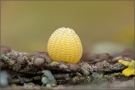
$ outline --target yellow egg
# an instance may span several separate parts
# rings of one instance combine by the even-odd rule
[[[79,63],[78,62],[80,59],[82,55],[82,44],[79,37],[78,36],[73,29],[63,27],[58,29],[50,36],[47,47],[47,51],[49,55],[52,59],[52,60],[57,62],[60,61],[75,63]]]

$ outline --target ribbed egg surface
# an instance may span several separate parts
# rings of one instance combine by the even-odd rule
[[[73,29],[63,27],[58,29],[50,36],[47,47],[47,51],[49,55],[52,59],[52,60],[57,62],[60,61],[75,63],[77,63],[80,59],[82,55],[82,44],[79,37],[78,36]]]

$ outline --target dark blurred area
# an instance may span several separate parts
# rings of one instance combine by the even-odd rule
[[[47,43],[50,36],[55,30],[61,27],[68,27],[74,29],[75,31],[79,36],[82,42],[83,46],[84,52],[94,52],[98,53],[103,52],[107,52],[112,54],[122,52],[125,48],[129,48],[133,49],[134,47],[134,1],[1,1],[1,44],[4,45],[8,46],[15,50],[22,51],[24,51],[30,53],[34,51],[46,51],[47,49]]]

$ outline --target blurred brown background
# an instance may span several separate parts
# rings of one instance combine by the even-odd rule
[[[104,50],[111,50],[111,44],[113,48],[114,51],[114,49],[118,50],[120,46],[121,47],[124,47],[118,51],[124,50],[122,49],[125,48],[133,48],[134,46],[134,1],[1,1],[1,43],[2,45],[6,45],[17,51],[23,51],[31,53],[31,52],[36,51],[46,51],[47,47],[47,43],[50,36],[55,30],[61,27],[69,27],[75,30],[75,31],[79,36],[82,42],[84,48],[84,52],[95,52],[98,46]],[[110,49],[106,49],[106,48],[108,44],[109,48]]]

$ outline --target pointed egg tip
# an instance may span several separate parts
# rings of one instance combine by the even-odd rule
[[[60,28],[57,29],[70,29],[72,28],[66,27],[62,27]],[[73,30],[74,29],[72,29],[72,30]]]

